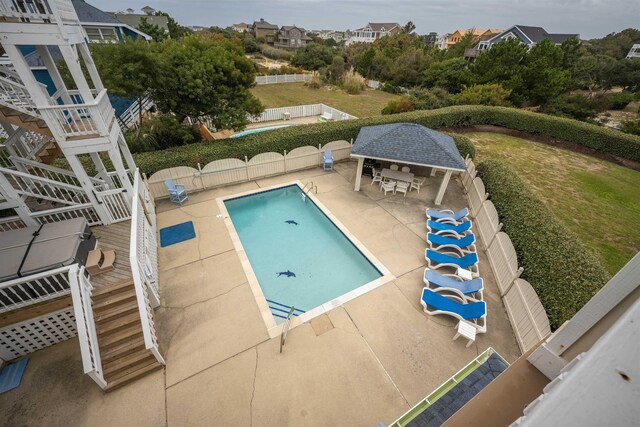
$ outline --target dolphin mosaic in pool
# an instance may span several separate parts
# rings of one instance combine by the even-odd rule
[[[287,271],[276,273],[277,275],[277,277],[283,276],[283,275],[287,277],[296,277],[295,273],[292,272],[288,270]]]
[[[295,225],[298,226],[299,224],[294,220],[287,220],[284,222],[291,225]]]

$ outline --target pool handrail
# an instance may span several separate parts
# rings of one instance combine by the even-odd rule
[[[288,332],[291,318],[293,315],[295,308],[294,306],[291,306],[290,310],[283,324],[280,343],[280,353],[282,353],[283,347],[285,343],[287,332]]]

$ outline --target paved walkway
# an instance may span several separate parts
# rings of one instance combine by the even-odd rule
[[[393,421],[490,345],[511,363],[520,354],[484,252],[480,254],[480,270],[485,280],[489,333],[478,336],[476,343],[467,349],[464,340],[452,341],[455,323],[448,318],[425,316],[419,303],[424,265],[425,231],[424,208],[431,205],[442,176],[428,179],[420,192],[386,197],[364,177],[361,192],[354,192],[355,162],[337,163],[335,173],[324,173],[319,168],[194,194],[183,208],[162,201],[157,205],[159,228],[188,220],[194,221],[197,238],[159,250],[162,306],[154,312],[160,341],[167,364],[166,368],[113,393],[103,394],[83,372],[76,339],[33,354],[20,389],[0,396],[0,408],[8,425],[82,425],[157,426],[161,425],[308,426],[342,425],[370,426]],[[319,187],[318,197],[341,221],[398,278],[290,331],[283,354],[279,354],[279,338],[270,339],[222,218],[218,218],[217,197],[295,180],[313,180]],[[442,205],[455,210],[467,205],[458,183],[452,180]]]

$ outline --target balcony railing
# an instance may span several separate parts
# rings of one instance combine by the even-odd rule
[[[114,111],[111,105],[105,89],[100,92],[93,103],[89,103],[65,105],[53,105],[39,108],[41,114],[49,124],[53,123],[55,128],[51,130],[64,138],[108,136],[115,117]]]
[[[78,24],[79,22],[76,12],[70,0],[0,0],[0,16],[8,18],[15,18],[18,22],[41,23],[63,23]]]

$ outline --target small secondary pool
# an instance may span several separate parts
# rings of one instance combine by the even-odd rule
[[[381,272],[342,232],[309,197],[303,198],[301,189],[297,184],[226,200],[224,204],[276,323],[280,323],[286,316],[291,306],[296,308],[296,316],[322,305],[383,276]]]
[[[290,125],[274,125],[276,126],[271,126],[252,129],[246,130],[230,136],[230,138],[238,138],[244,136],[271,130],[287,127],[292,126]]]

